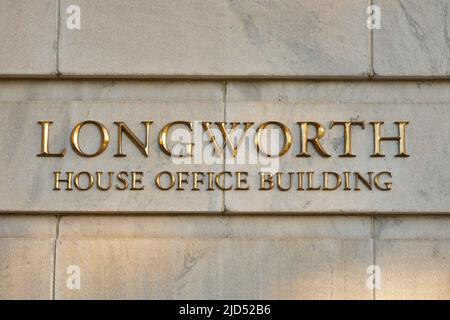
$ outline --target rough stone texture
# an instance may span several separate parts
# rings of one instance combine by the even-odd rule
[[[373,51],[374,71],[377,76],[402,77],[408,76],[417,77],[450,77],[450,0],[375,0],[373,3],[381,7],[381,30],[373,30]]]
[[[53,259],[53,239],[55,232],[55,228],[56,218],[47,216],[0,216],[0,299],[50,299],[52,291]]]
[[[450,256],[450,219],[446,217],[437,217],[431,218],[417,217],[413,218],[392,217],[388,218],[375,218],[375,233],[376,263],[381,269],[381,289],[376,291],[375,295],[376,299],[450,299],[450,266],[449,262]]]
[[[5,168],[4,179],[14,185],[15,192],[11,194],[11,184],[0,185],[1,211],[64,212],[103,212],[107,211],[136,212],[180,211],[215,212],[222,210],[222,194],[218,192],[198,192],[194,194],[190,191],[160,191],[154,184],[156,173],[163,171],[222,171],[223,164],[204,164],[181,165],[174,162],[157,147],[158,133],[165,124],[177,120],[189,120],[208,119],[212,121],[223,121],[222,85],[218,83],[199,82],[195,83],[143,83],[133,86],[127,83],[117,85],[113,82],[65,82],[52,87],[45,81],[31,83],[24,87],[22,82],[9,93],[4,93],[0,106],[3,115],[0,119],[1,144],[5,151],[0,156],[0,163]],[[117,191],[114,187],[109,191],[92,190],[88,191],[54,191],[53,171],[88,171],[95,175],[96,171],[114,172],[127,171],[143,171],[143,191]],[[110,147],[100,156],[93,158],[84,158],[75,154],[69,145],[70,132],[77,123],[88,119],[100,121],[109,129],[111,138]],[[113,157],[117,150],[117,128],[112,122],[125,121],[142,140],[145,128],[140,122],[146,120],[154,121],[150,131],[150,156],[145,158],[124,135],[124,150],[128,157],[120,158]],[[35,156],[40,152],[41,127],[36,122],[42,120],[53,120],[50,136],[53,152],[59,152],[65,147],[67,152],[64,158],[44,158]],[[89,152],[96,150],[99,142],[94,138],[89,140],[80,135],[82,148]],[[98,130],[91,126],[90,134],[98,138]],[[6,88],[11,88],[12,83],[5,83]]]
[[[28,76],[47,76],[56,75],[56,69],[58,14],[57,1],[53,0],[0,0],[0,77],[7,76],[15,76],[19,77]]]
[[[242,76],[316,77],[325,76],[366,76],[368,72],[368,49],[369,33],[365,23],[365,10],[368,4],[368,0],[323,0],[243,1],[221,0],[206,1],[194,0],[178,2],[161,0],[155,1],[136,0],[126,1],[117,0],[99,1],[80,0],[75,3],[81,7],[81,30],[70,30],[66,27],[67,7],[74,2],[67,0],[61,0],[59,70],[63,76],[108,76],[113,75],[124,76],[161,77],[185,76],[189,77]]]
[[[227,216],[213,217],[186,216],[178,217],[63,217],[61,221],[57,256],[56,299],[78,298],[87,299],[123,298],[234,299],[320,299],[371,299],[373,291],[366,287],[366,269],[373,259],[370,218],[306,217],[233,217]],[[66,286],[66,269],[68,265],[78,265],[81,270],[81,290],[69,290]]]
[[[329,83],[279,82],[258,83],[246,82],[232,82],[227,86],[226,121],[253,121],[258,125],[265,121],[276,120],[286,124],[292,131],[293,146],[287,154],[279,158],[261,158],[253,165],[227,164],[227,170],[234,171],[240,170],[249,171],[249,191],[229,191],[225,193],[225,208],[231,212],[312,212],[349,213],[361,212],[406,213],[433,212],[448,213],[450,206],[449,168],[445,161],[449,156],[448,144],[442,140],[450,136],[450,132],[447,124],[449,120],[448,83],[405,83],[401,85],[381,82],[373,83]],[[259,186],[258,172],[271,170],[284,172],[331,171],[341,173],[345,171],[373,172],[392,171],[393,190],[386,192],[377,190],[347,191],[340,190],[334,191],[297,191],[293,188],[288,192],[258,190]],[[398,142],[382,142],[386,158],[370,158],[373,151],[373,130],[368,121],[385,121],[383,136],[398,135],[394,121],[411,121],[407,131],[407,148],[410,158],[396,158]],[[300,130],[297,121],[319,121],[327,128],[326,136],[321,140],[324,147],[333,157],[329,158],[320,157],[310,145],[312,156],[308,158],[297,158],[300,147]],[[343,151],[343,128],[328,129],[331,120],[345,121],[352,120],[366,120],[366,130],[353,129],[352,142],[356,158],[340,158],[336,156]],[[254,149],[253,137],[249,136],[250,145],[245,151]],[[228,153],[227,160],[232,158]]]

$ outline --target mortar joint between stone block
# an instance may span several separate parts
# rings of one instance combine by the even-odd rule
[[[57,246],[59,238],[59,227],[61,216],[62,215],[56,215],[55,229],[54,238],[53,236],[52,257],[52,275],[51,282],[52,280],[51,287],[51,300],[55,300],[56,284],[56,272],[57,252]]]
[[[371,79],[374,77],[373,55],[373,29],[371,28],[369,28],[369,46],[368,51],[369,49],[368,62],[368,78]],[[369,0],[369,6],[372,6],[373,4],[373,0]]]
[[[56,46],[56,76],[58,79],[61,75],[61,73],[59,69],[59,62],[60,42],[60,37],[61,31],[60,33],[61,17],[61,0],[58,0],[57,3],[57,27]]]

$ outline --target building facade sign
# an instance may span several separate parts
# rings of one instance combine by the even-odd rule
[[[0,158],[8,184],[2,184],[3,212],[118,212],[142,213],[165,212],[273,212],[312,213],[343,212],[349,213],[384,212],[412,213],[417,212],[437,213],[446,211],[449,207],[445,176],[449,171],[443,160],[446,149],[437,147],[437,140],[449,138],[441,134],[449,121],[445,105],[433,104],[433,113],[417,104],[397,104],[394,109],[389,101],[369,104],[362,101],[343,103],[294,100],[290,103],[232,99],[225,103],[215,93],[206,99],[189,96],[172,100],[164,99],[99,100],[77,101],[70,99],[42,101],[1,102],[6,116],[1,118],[2,144],[5,151]]]

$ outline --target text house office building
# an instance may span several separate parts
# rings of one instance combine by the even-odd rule
[[[214,0],[210,1],[140,0],[0,0],[0,165],[3,173],[0,188],[0,299],[450,299],[450,26],[450,0]]]

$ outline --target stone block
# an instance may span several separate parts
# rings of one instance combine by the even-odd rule
[[[56,299],[120,299],[124,298],[151,299],[371,299],[372,291],[366,287],[366,267],[372,263],[372,242],[370,238],[370,218],[308,217],[278,217],[186,216],[168,217],[62,217],[58,250],[56,290]],[[76,265],[80,267],[81,285],[80,290],[70,290],[66,285],[67,278],[66,267]]]
[[[0,37],[1,41],[0,52],[0,77],[10,76],[13,77],[33,76],[42,77],[56,76],[58,13],[58,1],[52,0],[0,0]]]
[[[67,8],[75,3],[68,0],[61,0],[59,69],[63,76],[173,77],[301,77],[346,76],[365,77],[368,72],[368,49],[369,33],[365,23],[368,0],[342,0],[338,2],[332,0],[272,1],[229,1],[221,0],[205,1],[193,0],[178,2],[160,0],[156,1],[135,0],[127,1],[114,0],[105,2],[82,0],[77,1],[81,14],[81,30],[71,30],[66,27],[66,20],[72,15],[66,13]]]
[[[410,82],[401,84],[380,82],[370,83],[342,83],[324,82],[312,84],[307,82],[230,82],[227,87],[226,121],[254,122],[253,131],[249,130],[237,156],[233,157],[229,149],[226,156],[226,169],[232,172],[239,171],[248,172],[248,191],[234,189],[225,192],[225,209],[230,212],[256,212],[337,213],[448,213],[450,207],[448,167],[445,161],[449,156],[449,143],[445,141],[450,135],[447,124],[450,118],[446,83],[420,83]],[[279,157],[267,157],[257,152],[254,140],[258,126],[268,121],[277,121],[287,126],[291,132],[292,143],[287,153]],[[302,136],[299,122],[317,121],[324,126],[324,134],[319,143],[331,157],[320,155],[313,143],[307,142],[309,157],[299,157]],[[399,129],[395,121],[409,122],[405,130],[407,157],[399,157],[399,141],[381,141],[384,157],[373,157],[375,144],[374,126],[369,123],[383,121],[381,136],[399,136]],[[344,152],[344,131],[342,126],[329,129],[332,121],[365,121],[365,129],[355,126],[352,130],[352,152],[356,157],[340,157]],[[382,172],[389,172],[393,177],[383,181],[380,189],[372,184],[372,189],[356,183],[356,171],[369,180],[369,172],[373,172],[372,177]],[[336,190],[326,191],[323,172],[336,172],[343,182]],[[271,153],[277,155],[287,144],[282,132],[277,125],[269,125],[278,144]],[[273,174],[274,189],[268,190],[269,182],[261,189],[261,172]],[[328,174],[329,189],[339,184],[335,175]],[[345,190],[345,172],[350,172],[349,190]],[[309,125],[308,138],[316,137],[315,127]],[[291,187],[287,192],[282,190],[289,187],[289,172],[293,172]],[[277,187],[277,171],[282,173],[279,185],[283,188]],[[384,183],[392,183],[390,190],[383,189]],[[241,129],[234,136],[240,139],[243,133]],[[299,177],[304,182],[302,187],[299,181]]]
[[[194,122],[200,120],[223,121],[224,113],[222,84],[209,82],[183,83],[146,82],[134,86],[127,83],[116,86],[115,82],[58,82],[54,86],[45,81],[25,84],[19,82],[17,87],[5,95],[0,103],[2,114],[0,121],[0,140],[4,152],[0,155],[0,165],[5,168],[4,179],[9,182],[0,186],[0,211],[7,212],[129,212],[221,212],[223,204],[221,191],[212,192],[178,191],[173,188],[168,191],[159,190],[155,184],[157,173],[164,171],[176,172],[181,171],[220,171],[224,169],[220,156],[217,164],[179,163],[183,159],[170,157],[163,152],[158,144],[159,133],[164,126],[172,121],[184,120]],[[77,124],[88,119],[101,123],[109,131],[110,143],[105,152],[97,157],[83,157],[74,152],[70,142],[71,133]],[[140,121],[152,121],[149,132],[149,153],[148,157],[131,142],[128,136],[123,133],[123,157],[114,157],[119,151],[118,143],[119,135],[115,121],[123,121],[145,145],[146,128]],[[100,145],[101,133],[96,127],[90,123],[80,132],[80,148],[87,154],[94,154]],[[43,130],[38,121],[53,121],[49,128],[49,152],[55,154],[66,150],[64,157],[38,157],[42,152],[41,134]],[[71,191],[67,182],[61,182],[59,190],[55,190],[55,172],[62,172],[58,179],[68,179],[68,172],[73,172]],[[168,132],[168,147],[179,144],[177,125]],[[82,174],[79,181],[81,188],[75,188],[75,175],[87,171],[95,180],[91,188],[86,191],[90,184],[88,174]],[[127,182],[127,188],[116,175],[120,172],[128,172],[122,176]],[[133,172],[143,172],[134,176],[140,181],[133,190]],[[195,122],[194,132],[201,130],[201,123]],[[108,191],[99,190],[97,180],[103,188],[111,186]],[[113,182],[109,183],[109,172],[113,172]],[[5,82],[5,88],[15,87],[11,83]],[[103,172],[101,179],[96,176],[96,172]]]
[[[448,78],[450,74],[450,49],[449,45],[450,21],[449,9],[450,1],[446,0],[404,0],[400,1],[384,0],[376,0],[373,2],[381,8],[381,30],[373,29],[373,61],[375,75],[379,77],[435,77]]]
[[[375,264],[380,267],[381,275],[381,288],[375,291],[375,298],[380,299],[450,299],[450,269],[449,265],[450,253],[450,219],[446,217],[389,217],[375,219]]]
[[[49,216],[27,216],[15,215],[0,216],[0,299],[51,299],[52,295],[53,271],[53,255],[54,237],[56,228],[56,218]]]

